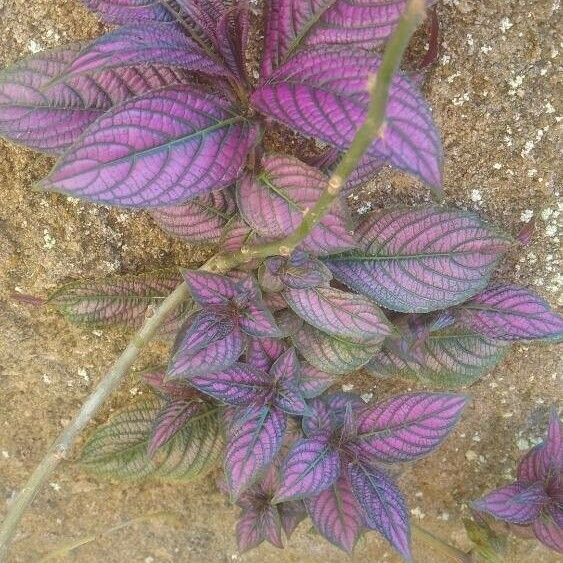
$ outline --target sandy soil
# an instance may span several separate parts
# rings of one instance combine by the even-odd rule
[[[12,297],[17,292],[43,296],[66,280],[200,262],[204,253],[165,238],[144,215],[71,202],[62,196],[34,193],[29,186],[49,169],[50,160],[0,140],[0,500],[0,516],[53,439],[127,340],[119,331],[93,332],[71,326],[53,312],[23,305]],[[555,305],[561,296],[560,242],[557,223],[562,204],[556,177],[558,160],[557,131],[561,113],[556,93],[561,59],[556,32],[559,0],[445,0],[439,9],[443,32],[440,61],[429,78],[426,90],[443,133],[446,159],[445,190],[450,203],[473,210],[515,234],[533,213],[537,229],[530,247],[515,250],[501,268],[503,277],[534,287]],[[137,523],[81,547],[65,560],[157,562],[289,561],[336,562],[347,558],[313,533],[308,524],[302,524],[284,553],[267,546],[242,556],[237,553],[233,532],[236,513],[217,492],[211,477],[183,488],[156,484],[119,484],[96,480],[68,462],[58,470],[26,516],[11,553],[10,562],[34,562],[62,543],[99,533],[115,525],[159,510],[174,514],[181,522],[174,526],[157,519]],[[460,519],[468,513],[465,502],[510,479],[519,456],[542,435],[549,404],[561,394],[561,348],[517,345],[498,368],[468,390],[473,399],[456,433],[436,455],[406,468],[401,478],[415,521],[461,547],[469,547]],[[0,0],[1,43],[0,66],[6,65],[37,50],[97,35],[103,28],[76,0]],[[408,177],[386,172],[354,204],[362,210],[396,201],[427,201],[427,192]],[[537,543],[511,540],[508,561],[520,563],[557,560]],[[353,560],[358,562],[398,560],[374,533],[359,545]],[[404,382],[377,382],[362,376],[347,378],[359,390],[373,392],[374,399],[408,387]],[[113,409],[143,391],[133,374],[99,417],[100,422]],[[435,562],[443,559],[415,543],[416,561]],[[154,346],[138,365],[148,365],[162,350]]]

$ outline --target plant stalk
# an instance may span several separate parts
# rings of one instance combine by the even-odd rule
[[[343,186],[374,139],[384,133],[386,108],[392,76],[398,68],[411,37],[425,15],[425,0],[411,0],[385,49],[382,61],[377,73],[368,86],[371,96],[366,119],[357,132],[351,144],[329,180],[326,188],[312,208],[304,212],[302,222],[296,230],[283,240],[250,248],[244,246],[240,251],[229,254],[216,254],[201,269],[217,273],[224,273],[241,264],[260,258],[277,255],[288,256],[301,243],[327,212],[338,197]],[[25,511],[61,460],[65,459],[80,433],[96,414],[130,369],[144,347],[151,339],[169,314],[189,297],[186,284],[182,283],[166,298],[152,316],[147,320],[86,401],[78,413],[56,439],[11,506],[0,528],[0,562],[5,559],[9,544]]]
[[[471,563],[472,559],[471,555],[455,547],[434,535],[418,525],[411,522],[411,527],[414,537],[417,538],[429,546],[436,551],[459,563]]]

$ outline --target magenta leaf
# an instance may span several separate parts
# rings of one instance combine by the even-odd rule
[[[238,175],[245,161],[246,153],[256,139],[256,128],[248,123],[244,117],[234,113],[229,103],[213,95],[200,93],[186,86],[170,86],[138,97],[120,104],[98,119],[57,164],[49,176],[39,183],[40,187],[99,202],[116,205],[140,207],[156,207],[175,204],[229,185]]]
[[[283,294],[286,301],[293,311],[307,322],[324,332],[354,342],[376,344],[391,334],[394,329],[378,306],[368,299],[360,295],[354,294],[330,287],[314,287],[307,289],[286,289]]]
[[[232,320],[216,315],[210,312],[202,312],[192,315],[178,334],[169,364],[167,374],[169,378],[184,378],[213,373],[229,367],[239,358],[244,349],[245,339],[240,329],[233,324]]]
[[[263,371],[268,372],[276,360],[282,355],[286,348],[283,340],[272,338],[250,338],[248,344],[246,352],[246,362],[251,365]]]
[[[293,344],[307,361],[316,368],[330,374],[338,375],[352,372],[366,364],[379,349],[379,345],[353,343],[344,339],[326,334],[305,323],[292,337]]]
[[[538,540],[549,548],[563,554],[563,526],[562,526],[552,518],[546,515],[543,515],[532,523],[533,531]]]
[[[292,502],[281,503],[277,505],[279,512],[283,529],[288,540],[301,521],[305,519],[307,515],[305,508],[302,501],[290,501]]]
[[[277,324],[272,314],[261,300],[253,303],[249,303],[239,319],[239,324],[242,330],[248,335],[258,337],[281,337],[283,334]]]
[[[181,281],[181,277],[178,273],[164,271],[148,274],[114,277],[93,281],[78,281],[62,286],[50,296],[48,303],[56,307],[71,321],[78,324],[105,325],[123,325],[136,328],[142,324],[149,308],[156,306],[178,286]],[[169,321],[177,320],[185,311],[185,307],[179,309]]]
[[[527,483],[547,480],[550,476],[560,474],[563,469],[563,434],[561,422],[556,407],[551,410],[549,421],[547,436],[542,443],[535,446],[523,457],[519,464],[517,473],[518,481]]]
[[[148,447],[148,454],[150,458],[155,454],[157,450],[167,443],[177,434],[188,420],[201,409],[201,403],[185,400],[173,400],[167,404],[159,414],[154,424]]]
[[[337,481],[330,487],[323,491],[318,495],[304,500],[310,517],[317,531],[331,543],[351,554],[361,534],[363,527],[361,510],[355,498],[346,474],[341,474]]]
[[[384,343],[382,350],[375,353],[374,357],[364,366],[367,371],[378,377],[400,376],[409,379],[417,379],[429,385],[452,388],[471,384],[498,364],[508,349],[506,343],[491,340],[470,331],[451,331],[431,333],[412,349],[410,339],[390,339]]]
[[[215,42],[217,49],[226,65],[233,75],[243,82],[247,80],[245,53],[248,45],[249,27],[250,23],[249,18],[249,10],[245,2],[241,2],[226,10],[219,18],[215,35]]]
[[[393,397],[365,410],[358,415],[358,435],[355,441],[361,452],[373,459],[387,463],[410,461],[426,455],[438,447],[453,430],[467,402],[467,397],[460,395],[432,393],[412,393]]]
[[[236,205],[231,190],[214,191],[208,195],[195,198],[182,205],[154,208],[150,213],[158,226],[171,235],[185,240],[193,244],[201,244],[218,243],[223,234],[224,228],[236,209]]]
[[[501,520],[515,524],[523,525],[531,523],[537,519],[544,506],[549,500],[542,483],[539,482],[528,485],[517,483],[510,484],[495,490],[488,494],[484,497],[472,503],[473,508],[479,511],[488,513]]]
[[[39,151],[59,153],[72,145],[88,126],[112,107],[130,98],[168,85],[185,83],[189,78],[186,72],[168,67],[147,65],[90,72],[85,75],[61,78],[67,66],[83,48],[83,44],[75,44],[66,47],[39,53],[20,62],[0,73],[0,135]]]
[[[246,222],[261,236],[277,239],[290,235],[301,224],[304,210],[313,206],[326,186],[328,178],[319,171],[292,157],[270,155],[263,159],[263,171],[257,176],[246,174],[237,186],[237,200],[239,209]],[[348,229],[346,211],[343,205],[337,202],[305,239],[299,248],[318,254],[328,254],[354,248],[356,245]]]
[[[281,523],[278,511],[276,507],[268,506],[257,508],[251,508],[244,510],[237,524],[236,531],[237,541],[239,550],[243,553],[259,545],[264,541],[266,541],[279,548],[283,548],[283,543],[281,533]]]
[[[363,0],[271,0],[268,5],[267,24],[265,38],[265,50],[262,63],[262,73],[267,76],[301,47],[312,46],[344,45],[348,47],[354,45],[368,49],[380,46],[392,33],[407,4],[407,0],[396,0],[367,2]]]
[[[271,378],[264,372],[244,363],[234,363],[230,367],[215,373],[209,373],[205,372],[195,377],[190,377],[190,383],[200,391],[230,405],[240,405],[263,404],[268,397],[271,387]]]
[[[146,21],[174,21],[174,15],[167,7],[169,2],[158,0],[82,0],[89,9],[101,15],[106,22],[111,23],[125,24]]]
[[[221,248],[226,252],[235,252],[255,241],[257,236],[256,232],[239,216],[236,215],[227,222],[223,235],[220,242]]]
[[[272,366],[269,373],[271,374],[276,382],[285,382],[290,383],[294,381],[298,378],[300,371],[300,364],[294,348],[290,348],[278,357]]]
[[[303,397],[306,399],[314,398],[320,395],[338,380],[337,376],[322,371],[307,362],[301,362],[301,368],[296,385]]]
[[[186,383],[177,381],[170,381],[166,379],[166,368],[152,368],[143,373],[142,380],[153,389],[156,393],[174,401],[181,400],[193,399],[200,396],[198,392]]]
[[[525,288],[512,285],[494,285],[486,289],[458,308],[456,314],[459,321],[473,331],[492,339],[509,340],[557,340],[563,338],[563,318],[551,309],[546,301],[533,292]]]
[[[357,462],[349,465],[348,469],[350,481],[354,495],[362,510],[365,525],[369,528],[379,531],[405,559],[411,560],[410,543],[410,529],[408,511],[404,498],[394,482],[382,471],[371,466]]]
[[[83,50],[67,67],[63,76],[73,76],[87,72],[106,70],[112,68],[144,64],[160,64],[179,67],[208,74],[222,76],[229,75],[229,71],[224,66],[212,59],[198,43],[191,39],[182,31],[180,27],[172,23],[156,23],[149,25],[144,24],[125,26],[106,34],[95,40]]]
[[[281,469],[281,482],[272,502],[276,503],[299,499],[315,495],[331,486],[336,480],[340,473],[340,461],[338,453],[329,443],[327,439],[320,437],[308,439],[301,439],[295,442],[288,453]]]
[[[431,207],[427,208],[393,208],[376,212],[367,217],[358,228],[357,233],[362,250],[359,254],[341,255],[324,260],[337,279],[356,291],[369,297],[388,309],[404,312],[428,312],[464,302],[484,288],[502,253],[506,251],[510,243],[510,239],[485,224],[475,215],[468,212]]]
[[[323,48],[310,50],[296,56],[272,74],[268,81],[256,90],[252,97],[252,103],[260,111],[308,136],[315,137],[343,151],[348,148],[357,130],[365,120],[369,100],[368,79],[377,72],[380,62],[380,58],[362,50],[348,49],[341,51]],[[430,186],[439,190],[442,182],[442,153],[441,142],[429,108],[419,91],[404,75],[397,73],[393,77],[390,89],[385,121],[386,125],[382,133],[368,149],[366,156],[384,159],[397,168],[419,177]]]
[[[204,307],[218,305],[226,305],[238,295],[237,281],[230,277],[216,274],[200,270],[184,270],[183,275],[193,299],[198,304]]]
[[[225,471],[230,492],[236,498],[270,465],[280,449],[287,425],[287,416],[277,408],[257,407],[246,413],[242,422],[235,421],[228,433],[227,446],[225,456]]]

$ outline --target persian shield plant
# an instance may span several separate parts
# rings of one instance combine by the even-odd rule
[[[58,289],[48,302],[76,322],[100,325],[117,324],[139,328],[138,334],[45,458],[0,529],[0,549],[5,548],[26,505],[153,335],[176,335],[168,362],[144,374],[156,396],[124,408],[90,436],[82,453],[81,464],[99,474],[130,479],[153,478],[184,482],[222,465],[225,477],[221,486],[242,511],[236,532],[241,551],[267,541],[279,547],[307,515],[323,537],[349,553],[364,532],[376,529],[407,559],[411,558],[409,511],[388,465],[412,461],[433,452],[452,431],[467,400],[464,395],[445,392],[414,392],[367,405],[357,396],[331,390],[344,374],[363,368],[376,377],[398,376],[449,389],[470,384],[493,367],[515,340],[557,340],[563,335],[563,319],[529,289],[489,280],[500,258],[515,242],[473,213],[440,206],[383,208],[357,221],[350,212],[346,197],[387,165],[411,175],[439,195],[442,183],[442,146],[431,112],[419,89],[420,75],[399,70],[400,60],[430,1],[271,0],[264,5],[264,41],[260,62],[248,58],[252,24],[259,21],[245,0],[85,0],[104,22],[118,26],[96,40],[40,53],[5,70],[0,77],[0,135],[58,158],[52,172],[36,186],[96,203],[147,209],[156,223],[169,233],[190,243],[216,245],[220,251],[198,269],[161,272],[71,284]],[[274,148],[289,131],[319,141],[309,154],[284,154]]]

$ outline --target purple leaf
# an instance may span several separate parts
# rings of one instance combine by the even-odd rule
[[[268,372],[276,360],[282,355],[286,348],[283,340],[272,338],[250,338],[248,344],[246,352],[246,362],[251,365],[263,371]]]
[[[101,15],[104,21],[110,23],[126,24],[134,22],[149,21],[174,21],[174,16],[168,8],[166,1],[155,0],[82,0],[89,9]]]
[[[332,278],[331,272],[323,263],[303,252],[299,251],[295,251],[292,256],[288,259],[278,256],[268,258],[263,264],[259,272],[261,276],[261,285],[271,291],[281,291],[285,287],[296,289],[303,289],[327,285]],[[269,286],[264,286],[265,281]]]
[[[288,540],[301,521],[305,519],[307,515],[305,508],[302,501],[293,501],[291,502],[281,503],[277,505],[281,520],[282,527]]]
[[[291,157],[270,155],[263,158],[263,170],[259,176],[245,175],[237,186],[237,200],[239,209],[246,222],[262,236],[270,238],[282,238],[292,233],[301,224],[304,210],[313,206],[325,188],[328,180],[321,172]],[[342,204],[337,202],[305,239],[299,248],[318,254],[327,254],[354,248],[356,244],[348,230],[346,211]]]
[[[228,434],[227,446],[225,456],[225,472],[229,488],[233,497],[237,497],[269,466],[281,447],[287,424],[287,416],[276,408],[258,407],[245,414],[243,422],[234,424],[232,429]]]
[[[546,516],[540,516],[532,525],[534,533],[537,539],[549,548],[563,554],[563,527],[560,525],[553,519]]]
[[[353,45],[369,49],[379,46],[391,35],[407,4],[407,0],[398,0],[367,2],[363,0],[318,0],[303,2],[303,0],[271,0],[268,5],[267,24],[265,38],[265,50],[262,63],[262,73],[267,76],[301,47],[310,46],[344,45],[347,47]]]
[[[299,389],[294,385],[283,382],[278,388],[277,394],[275,398],[275,405],[280,409],[286,412],[286,413],[298,416],[308,416],[310,412],[309,408]]]
[[[219,52],[227,67],[233,75],[243,82],[246,81],[247,76],[246,69],[246,59],[245,55],[248,44],[249,28],[250,24],[248,6],[242,2],[225,11],[217,23],[217,29],[215,34],[217,51]]]
[[[159,394],[174,401],[179,400],[184,400],[193,399],[200,396],[200,394],[186,383],[175,381],[170,381],[166,380],[166,368],[154,368],[143,373],[142,378],[143,382],[152,387],[153,390]]]
[[[517,477],[519,482],[529,483],[548,479],[550,475],[558,475],[563,469],[563,434],[557,408],[552,408],[550,415],[547,436],[545,440],[531,449],[522,459],[519,464],[517,472]]]
[[[279,514],[277,508],[265,506],[260,508],[253,508],[244,510],[237,524],[236,531],[237,540],[239,551],[244,552],[256,547],[266,540],[278,548],[283,548],[281,532],[281,524]]]
[[[276,503],[299,499],[315,495],[331,486],[340,475],[340,461],[338,453],[323,437],[307,439],[301,439],[295,442],[285,458],[281,471],[281,483],[272,502]]]
[[[410,541],[410,531],[408,511],[404,498],[394,482],[382,471],[373,467],[358,463],[352,463],[348,467],[350,481],[354,495],[362,509],[365,524],[368,528],[378,530],[406,560],[411,560]]]
[[[169,364],[167,374],[169,378],[184,378],[213,373],[229,367],[239,358],[244,349],[245,339],[239,328],[233,325],[232,321],[208,312],[201,312],[192,316],[178,334]]]
[[[237,281],[230,277],[216,274],[200,270],[184,270],[183,275],[193,299],[197,303],[202,306],[226,305],[238,295]]]
[[[443,333],[439,332],[429,334],[416,348],[415,353],[409,352],[408,343],[404,338],[397,341],[389,339],[364,368],[377,377],[399,376],[409,379],[417,379],[429,385],[445,387],[457,387],[471,384],[498,364],[508,349],[506,343],[493,341],[474,333],[457,331]]]
[[[285,308],[286,309],[277,310],[275,314],[275,318],[278,325],[284,336],[285,337],[293,336],[303,325],[303,321],[289,309]],[[269,308],[272,309],[272,301],[267,293],[266,296]],[[272,295],[279,295],[280,299],[282,299],[284,305],[286,305],[280,294],[269,294]]]
[[[509,340],[555,340],[563,338],[563,317],[552,311],[548,303],[536,294],[524,288],[512,285],[495,285],[486,289],[458,308],[456,314],[459,321],[473,331],[492,339]]]
[[[534,483],[530,485],[525,485],[518,483],[514,483],[500,488],[493,491],[482,498],[472,503],[473,508],[479,511],[488,513],[501,520],[515,524],[523,525],[528,524],[537,519],[544,506],[549,500],[542,483]]]
[[[223,251],[228,252],[236,252],[245,246],[255,241],[256,237],[256,232],[239,216],[237,215],[227,222],[220,244]]]
[[[317,138],[343,151],[347,149],[358,129],[365,120],[369,101],[368,80],[379,68],[380,58],[362,50],[348,49],[341,51],[323,48],[310,50],[298,55],[272,74],[268,81],[256,90],[251,101],[258,110],[306,135]],[[397,73],[392,80],[386,112],[385,127],[382,133],[368,148],[366,156],[385,159],[395,167],[419,177],[430,186],[439,190],[442,182],[442,151],[440,139],[429,108],[416,87],[403,74]]]
[[[69,76],[113,68],[143,64],[160,64],[179,67],[208,74],[220,76],[228,76],[229,72],[225,67],[213,59],[193,40],[188,37],[175,23],[155,23],[150,25],[132,25],[119,28],[98,38],[85,48],[67,67],[63,76]]]
[[[277,358],[275,362],[272,366],[269,373],[273,376],[276,382],[284,382],[291,383],[297,379],[301,368],[294,348],[290,348]]]
[[[356,291],[371,298],[388,309],[404,312],[428,312],[464,302],[484,288],[502,253],[506,251],[510,243],[510,239],[485,224],[474,214],[462,211],[431,207],[427,208],[393,208],[376,212],[367,217],[358,228],[357,233],[362,249],[362,253],[330,257],[325,261],[337,279]]]
[[[322,371],[306,362],[301,362],[301,370],[296,385],[304,398],[308,399],[316,397],[322,394],[327,389],[337,381],[337,376]]]
[[[363,156],[359,163],[347,180],[343,187],[342,191],[345,196],[349,195],[357,188],[365,184],[377,175],[385,165],[385,160],[381,157],[368,154]]]
[[[322,398],[316,398],[309,402],[310,414],[302,419],[302,428],[304,433],[307,437],[320,436],[325,438],[329,436],[333,428],[333,420],[327,402]]]
[[[309,498],[304,501],[311,519],[317,531],[331,543],[351,554],[361,534],[363,526],[360,508],[355,498],[346,475],[342,473],[338,480],[329,488],[322,492],[317,496]]]
[[[307,322],[324,332],[354,342],[376,344],[392,333],[392,326],[378,306],[365,297],[329,287],[316,287],[307,289],[286,289],[283,294],[286,301],[293,311]]]
[[[183,400],[173,400],[167,404],[159,414],[154,424],[148,447],[148,454],[151,458],[156,452],[160,448],[171,440],[189,419],[201,409],[201,403]]]
[[[43,189],[55,190],[94,201],[116,205],[140,207],[159,207],[183,202],[188,199],[230,185],[238,175],[245,161],[246,153],[256,139],[256,128],[248,123],[244,117],[234,114],[229,104],[218,97],[197,92],[186,86],[170,86],[138,97],[118,105],[96,121],[39,185]]]
[[[39,53],[17,63],[0,74],[0,135],[34,149],[50,153],[58,153],[71,146],[90,124],[112,107],[130,98],[168,85],[185,83],[189,78],[186,72],[168,67],[143,65],[130,68],[111,69],[88,73],[83,76],[61,78],[68,64],[73,61],[84,45],[77,44],[66,47]]]
[[[253,303],[249,303],[239,319],[239,325],[244,332],[251,336],[277,338],[282,337],[283,333],[277,325],[273,315],[260,299]]]
[[[343,339],[328,335],[306,324],[292,335],[293,344],[309,363],[320,370],[334,375],[349,373],[365,365],[379,349],[379,345],[371,345],[353,343]]]
[[[412,393],[393,397],[361,412],[358,417],[358,434],[356,442],[360,450],[371,458],[387,463],[410,461],[426,455],[438,447],[453,430],[467,402],[467,397],[461,395],[430,393]]]
[[[144,322],[148,309],[156,306],[178,286],[181,281],[181,276],[175,272],[159,272],[134,276],[113,277],[94,281],[83,281],[73,282],[60,288],[50,296],[48,303],[55,306],[71,321],[78,324],[107,325],[119,324],[137,328]],[[178,318],[179,312],[174,317]]]
[[[197,243],[206,244],[219,242],[225,226],[237,208],[231,190],[214,191],[208,195],[195,198],[182,205],[155,208],[150,213],[156,224],[169,234],[187,241],[193,244]]]
[[[213,397],[218,400],[231,405],[248,405],[253,404],[262,405],[268,397],[271,387],[271,379],[266,373],[247,364],[235,363],[228,368],[216,373],[209,373],[205,372],[195,377],[190,377],[190,383],[200,391]]]

